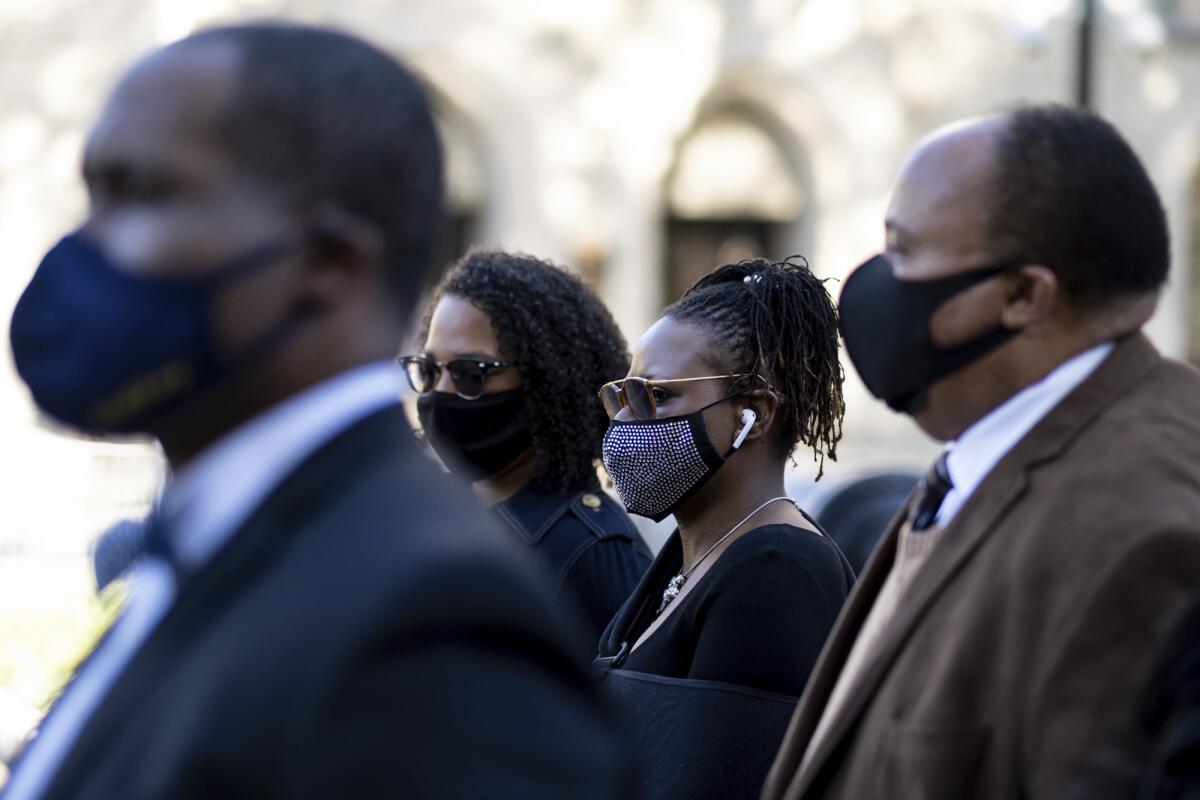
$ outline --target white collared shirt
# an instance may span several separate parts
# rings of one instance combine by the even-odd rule
[[[967,429],[948,449],[947,466],[953,486],[944,499],[937,515],[937,524],[943,527],[951,521],[978,486],[1004,456],[1046,415],[1089,376],[1112,351],[1114,343],[1110,341],[1095,346],[1065,361],[1038,382],[1025,388]]]
[[[159,507],[167,522],[173,552],[183,565],[196,570],[213,557],[275,487],[310,454],[350,426],[374,412],[398,403],[404,388],[403,372],[392,362],[377,362],[344,372],[279,403],[214,443],[171,479]],[[20,762],[4,791],[3,800],[34,800],[44,793],[88,719],[173,603],[177,592],[173,569],[159,559],[143,558],[133,571],[130,598],[111,632],[54,708]]]

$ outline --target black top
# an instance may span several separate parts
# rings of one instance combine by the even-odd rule
[[[831,540],[819,533],[783,523],[754,528],[733,542],[685,596],[679,597],[664,624],[615,668],[670,677],[723,682],[798,697],[803,688],[854,580],[853,573]],[[643,581],[602,638],[600,656],[617,656],[624,642],[630,647],[654,620],[667,582],[681,570],[682,547],[677,530],[668,540]]]
[[[585,634],[593,646],[606,626],[636,588],[652,561],[650,550],[623,508],[598,488],[578,487],[562,493],[533,480],[508,500],[492,508],[522,544],[533,549],[544,565],[549,567],[553,588],[560,601],[580,609],[589,625]]]

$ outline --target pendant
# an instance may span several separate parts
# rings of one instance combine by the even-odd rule
[[[660,615],[675,598],[679,595],[680,591],[687,579],[684,574],[680,573],[671,579],[663,593],[661,604],[656,614]]]

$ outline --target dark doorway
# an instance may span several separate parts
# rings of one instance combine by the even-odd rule
[[[690,219],[668,218],[666,225],[667,261],[665,295],[667,303],[674,302],[696,281],[720,265],[751,258],[775,256],[783,224],[753,219]]]
[[[803,160],[771,132],[777,128],[746,109],[730,108],[702,119],[682,140],[665,187],[663,299],[668,304],[678,299],[694,282],[720,265],[758,257],[780,260],[795,252],[797,234],[807,206],[807,193],[795,166]]]

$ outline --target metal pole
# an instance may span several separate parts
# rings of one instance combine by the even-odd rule
[[[1082,0],[1081,18],[1078,26],[1075,103],[1082,108],[1091,108],[1093,103],[1094,52],[1097,23],[1097,0]]]

